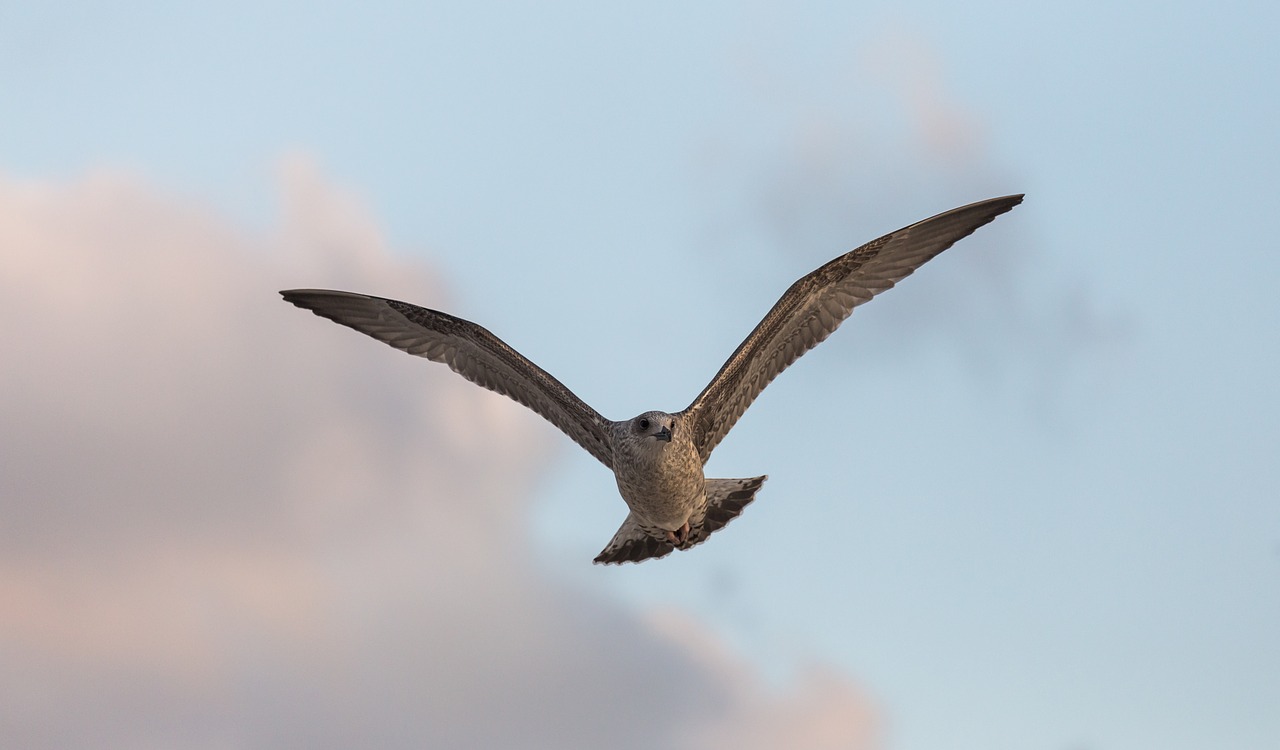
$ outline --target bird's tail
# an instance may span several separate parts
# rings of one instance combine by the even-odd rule
[[[701,524],[691,524],[693,533],[690,538],[682,548],[690,547],[705,540],[710,534],[716,531],[741,514],[744,508],[754,500],[756,492],[761,488],[767,477],[762,475],[754,478],[735,478],[729,479],[713,478],[705,480],[707,503],[705,514]]]
[[[724,479],[705,479],[707,503],[704,509],[689,519],[689,534],[678,549],[687,549],[705,540],[711,534],[738,516],[753,499],[767,477],[761,476],[752,478]],[[598,564],[618,564],[626,562],[640,562],[646,559],[666,557],[677,546],[667,538],[670,532],[646,525],[633,513],[629,513],[611,541],[593,561]]]

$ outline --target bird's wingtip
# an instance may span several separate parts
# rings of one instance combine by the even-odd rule
[[[285,301],[300,307],[310,308],[323,300],[333,300],[370,299],[369,296],[355,293],[328,289],[306,288],[281,290],[279,293]]]

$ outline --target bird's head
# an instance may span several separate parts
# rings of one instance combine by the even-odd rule
[[[656,411],[648,411],[630,420],[628,425],[631,435],[641,439],[651,439],[658,442],[670,443],[675,429],[675,416],[664,412]]]

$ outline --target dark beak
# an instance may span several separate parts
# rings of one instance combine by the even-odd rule
[[[665,426],[654,435],[655,438],[663,441],[670,442],[672,438],[672,433],[670,429]]]

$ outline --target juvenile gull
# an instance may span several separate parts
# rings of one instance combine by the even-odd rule
[[[446,365],[469,381],[509,397],[540,414],[614,472],[618,489],[631,512],[594,563],[638,562],[695,546],[740,514],[767,477],[729,479],[705,478],[702,470],[711,453],[762,390],[791,363],[829,336],[854,309],[886,290],[962,238],[1021,203],[1022,194],[988,200],[957,208],[885,235],[835,259],[793,283],[687,409],[674,413],[651,410],[626,421],[608,421],[559,382],[480,325],[444,313],[389,299],[338,291],[302,289],[280,292],[287,301],[405,351]]]

